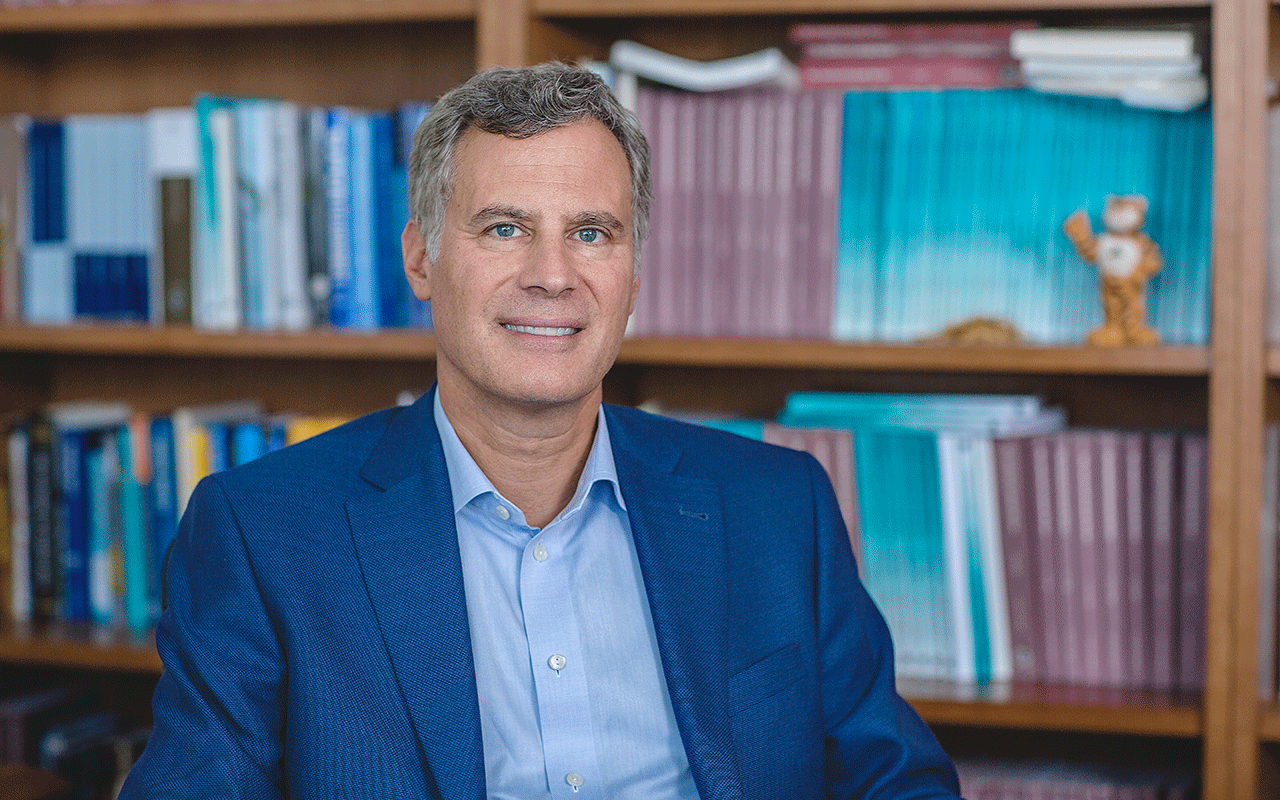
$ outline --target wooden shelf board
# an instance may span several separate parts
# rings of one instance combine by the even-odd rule
[[[973,685],[930,681],[900,680],[899,690],[928,723],[970,726],[1194,738],[1201,735],[1201,700],[1198,694],[1175,693],[1140,690],[1016,683],[982,684]]]
[[[84,625],[61,625],[37,626],[4,624],[0,629],[0,663],[7,663],[124,672],[161,673],[162,667],[151,633],[136,633],[128,630]]]
[[[0,352],[38,352],[95,355],[182,357],[277,358],[306,359],[428,360],[435,356],[435,340],[428,332],[406,330],[380,331],[375,333],[329,330],[316,330],[297,333],[236,331],[224,333],[204,331],[183,327],[108,326],[16,326],[0,326]]]
[[[474,3],[467,0],[254,0],[247,2],[127,2],[107,4],[84,4],[68,6],[57,4],[0,9],[0,32],[31,33],[115,31],[159,29],[258,27],[383,23],[465,19],[474,19]]]
[[[957,12],[971,11],[990,12],[1032,12],[1040,10],[1081,9],[1115,9],[1117,4],[1109,0],[904,0],[863,0],[853,4],[838,0],[531,0],[533,14],[550,17],[629,17],[746,15],[838,14]],[[1121,5],[1126,8],[1210,8],[1212,0],[1123,0]]]
[[[1168,375],[1199,376],[1208,374],[1208,351],[1202,347],[1173,347],[1104,349],[1084,347],[959,347],[901,344],[850,344],[833,342],[760,339],[653,339],[630,340],[624,344],[618,363],[631,364],[671,364],[695,366],[957,372]]]
[[[629,365],[900,371],[1205,376],[1208,372],[1208,350],[1200,347],[1173,347],[1105,349],[1085,347],[954,347],[923,345],[870,344],[764,339],[645,338],[625,341],[617,363]],[[178,327],[112,326],[106,325],[55,327],[0,325],[0,352],[28,352],[127,356],[393,360],[426,360],[435,356],[435,340],[430,334],[411,330],[390,330],[373,333],[327,330],[288,333],[243,331],[218,333]]]

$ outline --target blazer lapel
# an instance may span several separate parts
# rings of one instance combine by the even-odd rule
[[[620,486],[627,508],[672,705],[693,775],[703,800],[727,800],[743,796],[729,728],[726,646],[728,612],[725,537],[720,494],[714,483],[673,474],[681,453],[642,435],[633,436],[621,416],[607,412]]]
[[[377,489],[347,502],[348,519],[366,585],[390,660],[419,741],[424,761],[443,800],[482,800],[485,791],[484,768],[478,702],[457,539],[446,467],[432,416],[431,393],[401,413],[388,429],[361,473]]]

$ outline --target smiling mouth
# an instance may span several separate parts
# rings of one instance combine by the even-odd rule
[[[510,331],[540,336],[555,337],[560,337],[573,335],[581,330],[580,328],[568,327],[543,327],[502,323],[502,327]]]

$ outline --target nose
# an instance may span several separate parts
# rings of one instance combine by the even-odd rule
[[[549,297],[555,297],[578,286],[579,275],[568,243],[559,237],[542,237],[534,246],[527,249],[526,256],[519,278],[521,288],[537,292]]]

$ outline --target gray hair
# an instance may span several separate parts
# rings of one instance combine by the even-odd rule
[[[641,246],[648,233],[648,215],[651,198],[649,146],[635,116],[623,107],[599,76],[589,70],[554,62],[521,68],[494,68],[481,72],[441,97],[415,132],[409,167],[410,204],[432,262],[439,254],[446,206],[453,189],[453,155],[457,141],[471,127],[490,133],[521,139],[586,119],[598,120],[619,140],[630,166],[635,265],[638,269]]]

